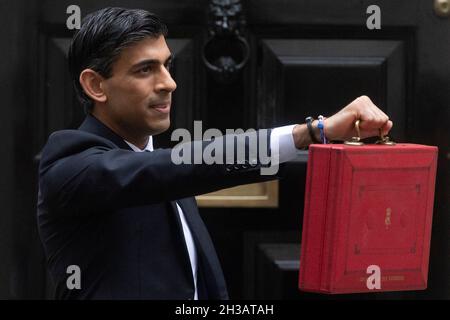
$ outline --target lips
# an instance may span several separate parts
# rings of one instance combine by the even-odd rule
[[[163,103],[152,105],[151,108],[152,108],[161,113],[162,113],[166,114],[170,112],[170,102],[161,102]]]

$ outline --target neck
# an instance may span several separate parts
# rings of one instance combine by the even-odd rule
[[[121,137],[125,140],[134,145],[140,149],[143,150],[147,145],[149,140],[149,136],[146,137],[142,139],[137,139]]]
[[[110,119],[110,118],[99,112],[96,112],[96,108],[92,111],[92,115],[113,131],[122,138],[130,143],[134,145],[142,150],[147,146],[149,139],[149,135],[140,135],[132,132],[131,130],[124,128],[115,122]]]

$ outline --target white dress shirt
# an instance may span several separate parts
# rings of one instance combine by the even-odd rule
[[[279,157],[279,163],[282,163],[291,160],[295,158],[298,150],[295,146],[292,131],[295,125],[274,128],[271,132],[271,152],[277,154]],[[186,221],[185,216],[180,206],[176,203],[179,215],[190,260],[195,287],[194,300],[198,300],[197,283],[197,253],[191,231]],[[150,136],[146,147],[142,150],[136,146],[125,140],[124,140],[130,147],[130,148],[136,152],[153,151],[153,143],[152,136]],[[276,148],[277,144],[279,148]]]

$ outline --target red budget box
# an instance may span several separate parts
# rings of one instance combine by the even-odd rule
[[[428,269],[438,147],[412,144],[350,146],[342,144],[310,145],[307,172],[299,278],[299,288],[304,291],[327,293],[347,293],[410,290],[418,290],[427,288]]]

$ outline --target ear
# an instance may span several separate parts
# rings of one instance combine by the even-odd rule
[[[101,75],[91,69],[84,69],[81,73],[79,79],[80,84],[87,95],[95,102],[106,102],[107,98],[104,91],[102,87],[102,83],[104,79]]]

